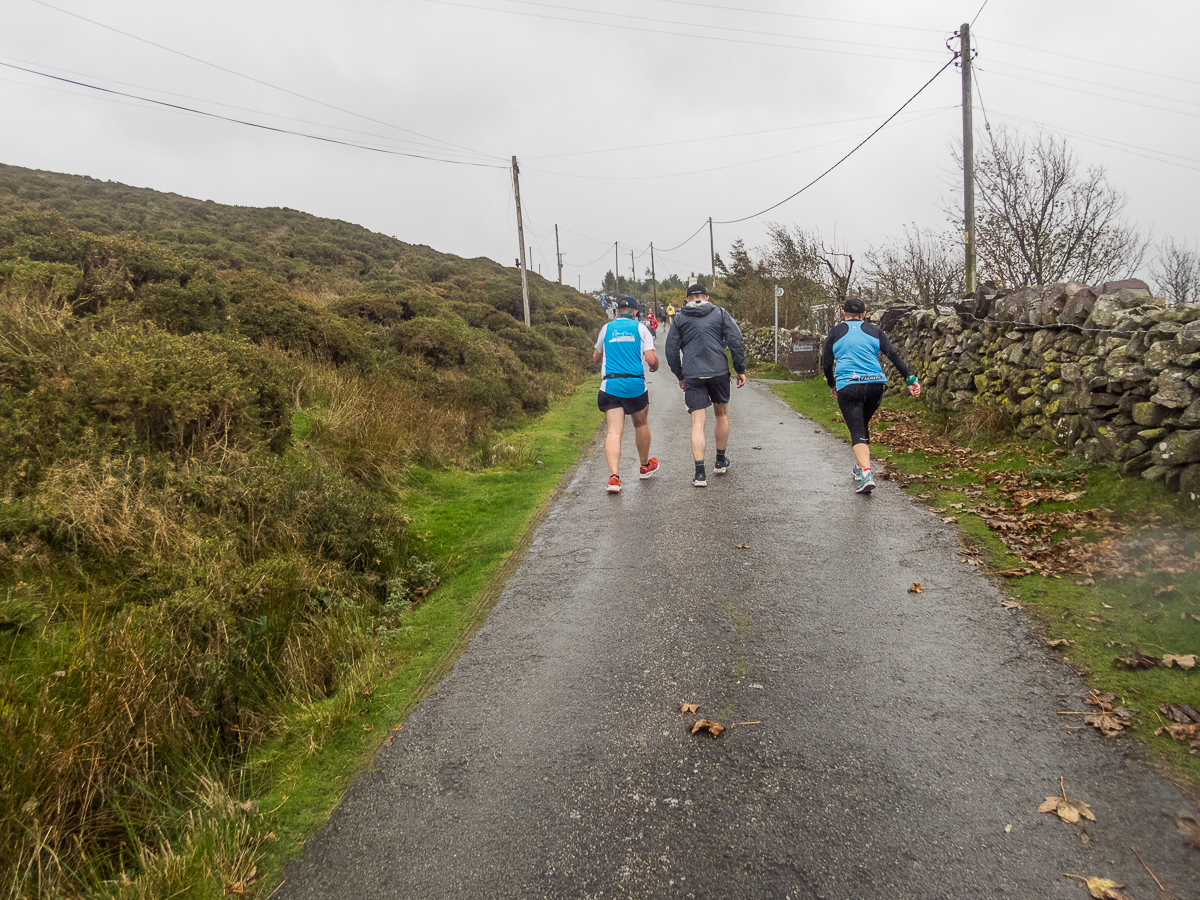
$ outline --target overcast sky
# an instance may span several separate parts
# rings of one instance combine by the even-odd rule
[[[950,152],[961,140],[961,77],[948,50],[961,23],[971,21],[978,89],[974,119],[978,143],[988,122],[1065,135],[1083,162],[1105,167],[1109,182],[1127,194],[1129,220],[1194,247],[1200,240],[1200,1],[1175,0],[543,0],[4,0],[0,62],[142,98],[105,92],[0,67],[0,162],[83,175],[234,205],[293,207],[466,257],[485,256],[511,266],[518,251],[509,159],[517,155],[531,269],[554,278],[557,223],[567,283],[591,290],[614,265],[614,241],[624,276],[633,250],[639,278],[649,266],[653,241],[657,276],[705,271],[709,268],[708,217],[715,219],[715,249],[726,258],[735,239],[759,248],[771,222],[817,230],[855,256],[901,235],[904,224],[948,228],[944,209],[962,188]],[[933,82],[892,122],[818,184],[763,215],[754,215],[806,186],[894,113],[932,78]],[[156,105],[149,100],[374,149],[324,142]]]

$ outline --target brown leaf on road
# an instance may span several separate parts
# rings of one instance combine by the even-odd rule
[[[1189,856],[1192,850],[1200,850],[1200,825],[1194,817],[1187,815],[1176,815],[1162,809],[1162,815],[1174,820],[1178,830],[1184,835],[1184,843],[1189,851]]]
[[[1131,724],[1131,712],[1122,707],[1114,710],[1090,714],[1084,717],[1084,723],[1099,730],[1104,737],[1110,737],[1119,733]]]
[[[1198,658],[1196,654],[1179,655],[1165,654],[1162,659],[1164,666],[1169,668],[1177,664],[1180,668],[1189,670],[1195,668]]]
[[[1000,603],[1003,609],[1023,609],[1023,604],[1018,601],[1012,600],[1005,600]]]
[[[1136,670],[1152,668],[1165,666],[1163,660],[1157,657],[1139,653],[1131,653],[1127,657],[1121,658],[1115,658],[1112,662],[1112,666],[1117,669]]]
[[[1130,900],[1117,889],[1125,886],[1109,879],[1094,877],[1086,877],[1064,872],[1065,877],[1076,878],[1084,882],[1092,897],[1098,900]]]
[[[920,582],[913,582],[907,590],[910,593],[923,593],[923,589]]]
[[[691,728],[691,733],[694,734],[702,730],[708,730],[713,737],[719,737],[724,732],[725,727],[716,722],[705,719],[701,719],[696,721]]]
[[[761,450],[763,449],[762,445],[758,445],[751,448],[754,450]]]
[[[1037,812],[1056,814],[1062,821],[1072,824],[1076,823],[1083,817],[1095,823],[1096,819],[1088,804],[1082,801],[1069,799],[1062,796],[1048,796],[1039,807]]]
[[[697,712],[699,708],[699,705],[695,703],[689,703],[685,702],[681,703],[680,710],[683,713],[688,714]]]
[[[1071,646],[1071,641],[1067,639],[1055,639],[1047,642],[1051,648],[1056,648],[1064,646]]]
[[[738,549],[751,549],[751,545],[744,543],[739,543],[734,546]]]

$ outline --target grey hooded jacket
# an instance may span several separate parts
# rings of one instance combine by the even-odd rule
[[[711,377],[728,374],[729,370],[724,348],[729,348],[735,371],[739,374],[745,373],[743,338],[739,327],[727,311],[709,302],[685,305],[677,312],[667,338],[665,349],[667,364],[677,379]]]

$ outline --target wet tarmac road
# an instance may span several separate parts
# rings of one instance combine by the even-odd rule
[[[651,379],[653,450],[663,469],[651,480],[638,481],[630,426],[625,435],[622,494],[605,494],[607,470],[599,441],[551,511],[483,629],[432,697],[421,704],[286,875],[278,898],[788,898],[1081,898],[1089,894],[1069,873],[1114,879],[1129,898],[1200,898],[1200,853],[1188,859],[1175,825],[1160,810],[1195,813],[1196,806],[1146,764],[1132,739],[1104,740],[1059,710],[1082,710],[1080,681],[1032,638],[1023,612],[1002,609],[997,589],[956,556],[956,532],[884,481],[871,498],[853,494],[849,449],[752,381],[731,399],[731,472],[715,478],[709,418],[709,488],[692,488],[687,416],[679,389],[665,368]],[[1058,792],[1060,775],[1070,796],[1089,802],[1099,821],[1080,829],[1036,810],[1044,798]],[[699,715],[731,726],[721,738],[689,733],[683,700],[699,703]],[[1168,891],[1162,892],[1129,848],[1134,845]]]

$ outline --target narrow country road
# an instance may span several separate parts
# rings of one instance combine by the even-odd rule
[[[1196,806],[1145,762],[1135,740],[1104,740],[1061,710],[1083,710],[1080,681],[1031,637],[1024,613],[1002,608],[998,590],[956,555],[956,532],[884,481],[870,498],[852,493],[849,449],[753,381],[731,398],[730,474],[714,478],[709,416],[709,487],[693,488],[683,395],[665,367],[650,379],[653,450],[663,469],[651,480],[638,481],[631,428],[625,433],[622,494],[605,494],[606,466],[599,441],[538,531],[531,548],[481,632],[431,698],[420,705],[287,874],[276,898],[463,900],[546,898],[887,898],[1087,898],[1082,882],[1063,873],[1113,879],[1128,898],[1200,899],[1200,853],[1188,855],[1169,813],[1196,813]],[[1089,803],[1098,821],[1079,828],[1036,810],[1059,789],[1061,776],[1069,796]],[[699,715],[730,726],[723,737],[689,733],[683,700],[699,703]],[[1131,849],[1133,845],[1167,890],[1163,893]]]

